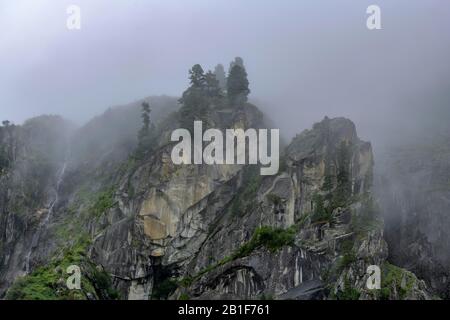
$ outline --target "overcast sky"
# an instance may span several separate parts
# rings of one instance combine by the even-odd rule
[[[221,62],[226,67],[235,56],[243,57],[249,76],[253,99],[257,99],[272,116],[284,134],[288,136],[300,131],[325,116],[347,116],[355,121],[362,136],[373,141],[376,132],[394,134],[399,130],[413,129],[427,111],[436,108],[450,108],[450,1],[446,0],[370,0],[322,0],[301,1],[297,0],[206,0],[202,1],[138,0],[117,1],[109,0],[0,0],[0,117],[19,123],[30,117],[45,113],[60,114],[80,124],[111,106],[123,104],[151,95],[180,95],[187,85],[187,71],[194,63],[200,63],[206,70]],[[382,30],[369,31],[366,26],[366,9],[371,3],[381,6]],[[81,30],[69,31],[66,27],[66,8],[70,3],[81,7]]]

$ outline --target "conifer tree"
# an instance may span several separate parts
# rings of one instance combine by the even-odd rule
[[[233,60],[230,64],[229,70],[231,71],[232,68],[236,65],[240,66],[241,68],[245,69],[243,59],[240,57],[235,57],[234,62]]]
[[[220,97],[220,93],[221,89],[220,90],[219,82],[216,78],[215,74],[210,71],[208,71],[205,76],[205,91],[207,96],[211,98],[215,98]]]
[[[229,100],[232,105],[241,105],[248,101],[248,95],[250,92],[249,86],[249,82],[247,78],[247,74],[244,68],[236,64],[235,64],[230,71],[227,82],[227,93]]]
[[[189,71],[190,77],[191,88],[199,88],[199,89],[203,87],[205,83],[205,77],[203,69],[199,64],[195,64]]]
[[[150,146],[150,116],[151,110],[150,106],[148,102],[143,102],[141,106],[141,111],[142,127],[139,132],[138,141],[138,153],[142,153],[146,151]]]
[[[193,127],[193,122],[196,120],[207,120],[208,102],[208,98],[206,92],[207,84],[206,77],[202,68],[199,64],[195,64],[189,71],[190,87],[184,91],[182,96],[179,101],[182,105],[180,112],[180,125],[184,128],[191,130]]]
[[[222,90],[226,90],[226,76],[224,68],[222,64],[219,64],[215,67],[214,74],[219,84],[220,89]]]

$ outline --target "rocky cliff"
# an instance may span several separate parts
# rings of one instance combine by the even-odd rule
[[[448,232],[450,221],[448,214],[448,209],[450,201],[449,192],[450,170],[450,150],[448,146],[448,135],[438,135],[432,134],[429,141],[416,141],[390,151],[381,157],[383,161],[379,170],[379,178],[376,184],[376,192],[380,198],[381,211],[386,223],[386,239],[389,244],[389,257],[392,262],[407,269],[412,271],[426,281],[428,285],[438,295],[444,298],[450,298],[450,271],[448,267],[450,263],[450,236]]]
[[[50,299],[69,298],[92,299],[342,299],[425,299],[430,297],[424,283],[413,274],[387,262],[388,252],[383,233],[383,223],[372,195],[373,156],[370,143],[361,141],[352,122],[345,118],[325,119],[294,138],[284,151],[279,173],[273,176],[260,176],[258,166],[251,165],[174,165],[170,157],[172,146],[168,138],[172,130],[179,127],[181,113],[162,112],[155,117],[150,150],[138,156],[134,152],[136,143],[134,130],[118,133],[116,129],[131,119],[117,115],[117,110],[110,111],[72,134],[70,141],[62,132],[72,132],[61,119],[45,126],[29,124],[36,132],[26,135],[27,125],[15,128],[8,135],[2,127],[2,146],[12,146],[0,178],[0,262],[0,293],[10,299]],[[252,104],[239,107],[222,106],[209,110],[208,125],[217,128],[266,128],[263,114]],[[70,290],[65,286],[66,268],[74,263],[82,268],[82,290]],[[366,286],[368,265],[380,266],[382,274],[381,290],[369,290]],[[164,110],[176,109],[174,99],[164,102]],[[40,153],[53,155],[34,163]]]

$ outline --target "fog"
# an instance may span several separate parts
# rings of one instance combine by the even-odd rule
[[[226,67],[235,56],[243,57],[250,81],[251,97],[273,119],[284,137],[292,136],[326,116],[347,116],[356,123],[360,136],[379,146],[385,142],[410,136],[429,126],[445,128],[450,102],[450,4],[447,0],[347,1],[250,0],[176,1],[9,0],[0,2],[0,117],[18,123],[39,114],[59,114],[80,124],[109,107],[128,103],[147,96],[164,94],[179,96],[188,84],[187,71],[194,63],[200,63],[205,69],[213,69],[218,62]],[[371,3],[381,6],[382,30],[368,30],[366,26],[366,9]],[[66,26],[68,4],[80,5],[81,11],[81,30],[68,30]]]
[[[328,153],[325,158],[324,184],[334,168],[338,172],[336,188],[326,191],[317,189],[316,172],[310,188],[308,178],[303,181],[293,210],[301,210],[311,191],[311,208],[302,213],[301,224],[321,212],[329,211],[329,223],[314,222],[314,229],[322,233],[351,212],[350,232],[335,239],[360,239],[359,226],[353,226],[353,221],[362,221],[360,211],[376,209],[385,222],[383,236],[370,220],[363,230],[371,230],[367,242],[374,242],[375,261],[384,261],[384,238],[388,244],[389,262],[408,269],[435,286],[441,297],[449,297],[450,229],[450,124],[450,0],[22,0],[0,0],[0,119],[19,124],[42,114],[58,114],[79,126],[80,130],[56,117],[40,118],[53,134],[43,135],[39,125],[28,130],[18,130],[18,141],[24,137],[23,149],[12,137],[10,127],[0,129],[0,140],[7,148],[0,145],[0,181],[5,192],[0,201],[5,217],[6,258],[0,261],[15,275],[23,269],[28,274],[33,255],[45,258],[53,244],[52,233],[58,234],[71,232],[88,225],[89,231],[115,235],[113,220],[120,219],[140,210],[138,217],[144,219],[142,199],[171,219],[170,230],[189,197],[165,200],[186,184],[203,180],[203,173],[196,171],[202,179],[191,179],[191,172],[183,171],[173,184],[164,181],[173,174],[155,175],[158,168],[165,171],[165,160],[157,161],[142,146],[160,147],[169,137],[153,140],[152,125],[142,121],[140,106],[144,98],[151,104],[151,121],[165,124],[162,137],[179,124],[176,117],[161,121],[177,107],[178,98],[189,85],[188,69],[200,63],[205,71],[221,63],[228,69],[229,63],[238,56],[243,58],[251,90],[249,99],[267,115],[268,127],[279,128],[283,146],[295,135],[326,117],[349,117],[356,125],[359,137],[372,143],[375,158],[373,189],[365,188],[372,179],[368,169],[363,184],[365,191],[372,190],[376,202],[362,205],[371,193],[349,198],[349,209],[336,207],[349,183],[338,181],[348,153],[330,166]],[[216,199],[227,193],[218,207],[227,217],[212,220],[236,225],[235,205],[243,206],[248,190],[237,186],[248,182],[258,198],[266,184],[248,180],[244,171],[236,187],[217,189],[231,171],[213,172],[217,179],[204,181]],[[368,5],[381,7],[381,30],[369,30],[366,25]],[[67,24],[69,4],[81,8],[81,30],[68,30]],[[120,205],[109,205],[101,215],[94,213],[97,222],[81,221],[101,202],[115,202],[118,198]],[[156,270],[157,278],[144,275],[156,284],[173,278],[165,279],[174,268]],[[362,162],[352,161],[351,175],[370,163],[371,158],[364,152]],[[48,158],[55,168],[54,199],[46,162]],[[9,170],[21,147],[26,159],[17,158],[17,169]],[[148,222],[166,230],[165,217],[157,225],[150,212]],[[38,248],[41,231],[51,245]],[[129,292],[141,292],[141,281],[134,281]],[[275,202],[277,227],[285,225]],[[76,211],[77,228],[67,230],[66,223],[74,219]],[[276,189],[277,180],[266,180],[274,184],[264,195],[271,196]],[[304,177],[300,160],[293,177]],[[150,194],[160,194],[160,186],[169,190],[162,198]],[[173,216],[161,201],[177,208]],[[0,297],[4,289],[4,276],[0,274]],[[328,204],[319,209],[322,192]],[[27,250],[24,269],[20,253]],[[98,117],[113,106],[124,106]],[[232,241],[219,248],[227,248],[239,243]],[[207,259],[216,267],[216,256]],[[208,251],[217,248],[204,242]],[[13,213],[23,208],[31,213]],[[39,219],[47,211],[43,226]],[[10,228],[18,236],[10,238]],[[99,238],[109,245],[109,237]],[[109,184],[106,193],[100,188]]]

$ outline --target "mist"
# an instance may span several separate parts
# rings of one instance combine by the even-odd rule
[[[0,299],[132,299],[207,299],[293,299],[370,299],[391,300],[450,299],[450,123],[450,1],[444,0],[146,0],[0,0]],[[192,129],[194,135],[203,129],[220,128],[218,135],[198,141],[182,150],[171,134],[180,128]],[[226,129],[258,129],[258,138],[248,143],[235,148],[218,142]],[[234,67],[227,80],[206,73],[220,63],[228,71],[231,60],[242,66],[240,56],[245,68]],[[381,29],[369,30],[367,23],[371,4],[381,8]],[[76,291],[64,280],[74,262],[84,277]],[[67,25],[72,4],[81,9],[81,28],[72,30]],[[270,157],[264,137],[262,129],[270,128]],[[194,166],[174,159],[174,153],[180,160],[194,154]],[[195,160],[205,154],[217,162]],[[226,166],[219,155],[225,146]],[[202,153],[202,147],[208,141],[209,152]],[[253,165],[258,156],[263,168]],[[372,281],[377,274],[385,280]],[[244,164],[247,149],[249,166]]]
[[[445,127],[449,103],[450,65],[450,3],[444,0],[414,1],[375,1],[381,8],[382,30],[368,30],[366,26],[366,9],[374,1],[213,1],[81,1],[22,0],[2,2],[0,6],[0,61],[2,68],[0,75],[0,117],[18,124],[31,117],[43,114],[59,114],[81,125],[110,106],[126,104],[147,96],[165,94],[179,97],[188,84],[188,68],[199,62],[206,71],[221,62],[226,67],[235,56],[243,57],[249,77],[252,100],[273,119],[282,136],[289,138],[325,117],[344,116],[354,120],[361,138],[372,141],[376,148],[394,140],[410,137],[428,127]],[[66,26],[68,4],[77,4],[81,9],[81,30],[68,30]]]

